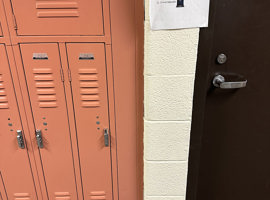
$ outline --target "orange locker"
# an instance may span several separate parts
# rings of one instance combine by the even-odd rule
[[[49,44],[22,44],[20,45],[31,104],[35,126],[38,131],[36,132],[37,142],[40,150],[48,193],[50,198],[70,196],[72,200],[76,198],[75,181],[72,157],[72,153],[68,120],[66,107],[65,92],[63,85],[64,79],[61,64],[61,60],[68,59],[70,74],[71,91],[73,95],[71,100],[74,104],[76,127],[77,132],[83,191],[84,198],[99,199],[105,198],[109,200],[112,199],[111,159],[109,131],[110,126],[109,123],[106,68],[105,47],[103,43],[67,43],[67,58],[63,57],[60,60],[59,55],[58,45],[54,43]]]
[[[104,34],[103,25],[103,0],[58,0],[54,1],[48,0],[28,0],[27,2],[20,0],[11,0],[14,14],[16,20],[17,32],[18,35],[25,35],[29,36],[42,35],[95,35],[95,36]]]
[[[0,63],[0,200],[14,199],[19,200],[105,200],[122,199],[137,200],[136,175],[136,133],[137,129],[135,107],[135,55],[136,42],[135,37],[135,16],[132,10],[135,5],[135,0],[123,0],[123,5],[114,0],[27,0],[0,0],[0,15],[2,27],[0,27]],[[114,80],[118,81],[118,89],[114,89]],[[115,12],[117,6],[121,11],[121,15]],[[116,135],[121,137],[118,143]],[[126,92],[119,92],[120,87]],[[113,12],[115,18],[110,18]],[[113,29],[116,34],[111,34]],[[110,13],[111,7],[114,11]],[[117,54],[117,58],[112,57]],[[119,83],[123,83],[119,88]]]
[[[36,141],[39,148],[43,167],[46,184],[49,196],[52,199],[63,197],[64,198],[76,199],[77,195],[73,162],[72,148],[71,144],[69,124],[67,113],[64,87],[63,82],[63,77],[58,47],[57,43],[52,43],[48,44],[21,44],[20,47],[22,55],[26,80],[27,83],[36,132]]]
[[[94,198],[95,196],[106,197],[106,199],[112,199],[111,166],[110,148],[108,131],[110,127],[109,122],[107,87],[106,67],[105,58],[105,47],[103,43],[84,44],[82,43],[68,43],[67,47],[69,66],[71,73],[71,82],[75,114],[79,148],[80,155],[82,179],[85,199],[89,196]]]
[[[25,140],[19,112],[15,95],[7,56],[4,44],[0,44],[0,113],[0,128],[1,126],[0,135],[0,177],[2,184],[0,184],[0,189],[3,199],[6,199],[3,193],[6,193],[8,199],[36,199],[35,185],[33,181],[32,175],[27,149],[27,145]]]

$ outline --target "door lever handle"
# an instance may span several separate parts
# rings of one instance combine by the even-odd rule
[[[105,147],[109,147],[109,129],[104,129],[104,141]]]
[[[36,130],[36,136],[37,144],[39,148],[44,148],[42,136],[42,134],[41,130]]]
[[[19,148],[24,149],[25,147],[24,140],[22,132],[22,130],[17,130],[17,139]]]
[[[225,89],[237,89],[246,87],[247,83],[247,80],[232,82],[226,82],[224,77],[222,75],[218,75],[214,77],[213,81],[213,85],[218,88]]]

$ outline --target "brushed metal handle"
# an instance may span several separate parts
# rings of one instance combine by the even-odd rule
[[[246,87],[247,83],[247,80],[242,81],[230,82],[226,82],[224,77],[222,75],[218,75],[214,77],[213,81],[213,85],[218,88],[225,89],[237,89]]]
[[[17,130],[17,139],[19,148],[24,149],[25,149],[24,138],[23,137],[22,130]]]
[[[109,129],[104,129],[104,143],[105,147],[109,147]]]
[[[37,144],[39,148],[44,148],[42,136],[42,134],[41,130],[36,130],[36,136]]]

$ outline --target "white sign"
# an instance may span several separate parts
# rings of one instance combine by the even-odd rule
[[[150,22],[152,30],[171,29],[189,28],[200,27],[208,27],[209,7],[209,0],[150,0]]]

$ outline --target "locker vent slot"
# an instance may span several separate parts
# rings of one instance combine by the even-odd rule
[[[30,200],[30,194],[28,193],[14,193],[14,199],[17,200]]]
[[[4,83],[3,76],[4,75],[0,74],[0,109],[7,109],[9,108],[8,101],[6,94]]]
[[[33,70],[35,83],[36,85],[36,90],[38,97],[39,107],[42,108],[56,108],[57,106],[57,102],[55,86],[53,74],[53,72],[51,68],[34,68]]]
[[[94,191],[90,193],[90,200],[106,200],[106,195],[105,191]]]
[[[56,1],[48,1],[38,0],[36,1],[37,17],[40,18],[56,18],[75,17],[79,17],[78,7],[78,3],[77,2],[63,1],[60,0]]]
[[[69,192],[57,192],[53,193],[55,194],[55,200],[71,200],[71,196]]]
[[[79,69],[80,90],[81,97],[82,107],[86,108],[90,108],[99,107],[100,105],[99,91],[98,78],[98,74],[96,69]]]

